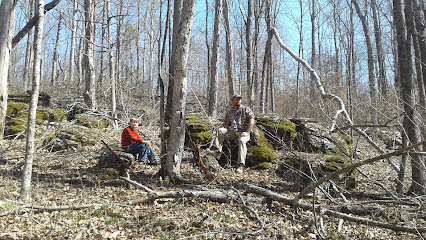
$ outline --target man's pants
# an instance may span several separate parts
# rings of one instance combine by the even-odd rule
[[[153,161],[155,160],[155,156],[153,151],[151,147],[149,147],[142,143],[143,144],[137,144],[135,143],[128,146],[123,147],[123,150],[126,152],[133,154],[138,153],[138,162],[144,162],[147,155],[149,161]]]
[[[243,164],[245,165],[246,158],[247,152],[247,143],[250,139],[250,135],[245,136],[241,138],[240,132],[228,131],[228,129],[224,128],[220,128],[216,131],[216,135],[214,136],[210,147],[216,147],[222,153],[223,143],[225,139],[231,140],[238,140],[238,162]]]

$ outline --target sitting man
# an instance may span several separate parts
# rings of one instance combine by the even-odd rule
[[[254,126],[254,122],[255,117],[253,111],[248,107],[241,104],[241,95],[234,95],[231,100],[233,107],[226,113],[223,126],[217,130],[216,134],[213,139],[210,146],[210,150],[217,150],[220,152],[222,152],[223,143],[225,139],[232,140],[238,140],[238,162],[239,166],[237,172],[241,173],[245,164],[246,157],[247,153],[247,142],[250,141],[250,133]]]
[[[139,124],[139,120],[135,118],[131,118],[128,126],[123,130],[122,135],[121,144],[124,151],[128,153],[134,154],[138,153],[138,162],[145,162],[146,155],[148,157],[149,163],[155,165],[157,164],[154,153],[151,147],[151,141],[143,141],[139,135],[136,129]]]

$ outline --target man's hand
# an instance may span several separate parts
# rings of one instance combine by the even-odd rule
[[[145,145],[150,147],[151,146],[151,142],[149,141],[144,141],[141,143],[145,144]]]
[[[251,134],[247,132],[241,132],[240,136],[242,137],[247,136],[249,136]]]

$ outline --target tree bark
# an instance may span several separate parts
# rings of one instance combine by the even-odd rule
[[[13,31],[15,7],[17,2],[16,0],[2,0],[0,7],[0,100],[0,139],[3,139],[5,125],[7,106],[8,90],[7,92],[8,84],[8,72],[10,60],[10,56],[12,48],[12,43],[11,45]]]
[[[57,33],[56,38],[53,56],[52,63],[51,82],[51,86],[56,86],[57,70],[58,52],[60,36],[61,29],[61,25],[63,10],[60,10],[58,21]]]
[[[189,0],[184,1],[181,9],[178,27],[176,34],[174,47],[176,45],[174,57],[172,60],[174,63],[174,70],[173,74],[175,83],[174,84],[172,109],[171,114],[170,137],[168,141],[167,155],[165,164],[161,166],[166,176],[170,178],[172,182],[182,178],[180,171],[182,156],[184,149],[185,129],[186,108],[187,86],[188,81],[187,77],[188,71],[188,58],[191,32],[196,0]]]
[[[388,95],[387,90],[388,86],[387,85],[386,73],[385,68],[385,64],[384,53],[382,43],[382,32],[380,28],[380,24],[379,20],[380,20],[377,14],[378,9],[376,4],[376,0],[371,0],[371,6],[373,14],[374,32],[375,36],[376,50],[379,71],[378,84],[378,88],[382,96],[382,98],[386,100]]]
[[[268,93],[267,88],[268,90],[268,82],[269,70],[268,72],[269,63],[271,55],[271,50],[273,34],[272,31],[268,31],[268,37],[265,46],[265,50],[263,62],[262,73],[261,85],[259,101],[260,105],[260,111],[261,113],[265,113],[267,105],[267,101],[266,101]],[[265,18],[267,26],[267,30],[271,28],[271,5],[270,1],[266,1],[265,12],[266,10]]]
[[[415,123],[414,114],[413,78],[411,56],[411,52],[410,35],[407,31],[406,18],[402,0],[393,0],[393,7],[394,21],[396,29],[398,50],[398,59],[401,81],[401,95],[405,113],[403,123],[403,129],[402,134],[407,134],[408,139],[410,144],[414,144],[418,142],[417,128]],[[426,168],[421,156],[416,154],[411,154],[412,180],[410,191],[422,195],[426,193],[425,182],[426,184]]]
[[[32,77],[32,67],[33,51],[32,53],[33,47],[32,49],[33,44],[33,40],[32,27],[28,33],[26,50],[25,59],[25,63],[23,73],[23,88],[25,92],[28,90]],[[34,1],[35,0],[30,0],[29,7],[29,9],[27,13],[30,19],[33,17]]]
[[[70,82],[74,82],[75,80],[75,65],[76,67],[75,60],[75,51],[76,41],[77,21],[78,1],[79,0],[73,0],[73,6],[72,25],[71,40],[70,53],[69,64],[70,72],[69,76],[70,78]]]
[[[370,35],[369,26],[366,18],[364,14],[361,10],[357,1],[356,0],[352,0],[356,11],[361,21],[363,28],[366,43],[367,47],[368,75],[369,83],[370,105],[370,112],[371,120],[372,124],[378,124],[377,111],[377,95],[375,75],[374,68],[374,63],[373,48]]]
[[[312,5],[310,13],[311,15],[311,67],[315,69],[316,59],[316,48],[315,37],[316,23],[315,25],[316,17],[316,0],[310,0],[312,1]],[[315,78],[316,77],[311,74],[310,87],[309,98],[311,102],[313,102],[315,97]]]
[[[90,0],[84,0],[85,16],[85,48],[84,63],[83,67],[85,80],[84,100],[88,107],[95,111],[96,108],[96,81],[95,77],[94,54],[95,33],[94,24],[95,2]]]
[[[215,9],[214,31],[213,32],[213,44],[211,62],[211,67],[209,95],[209,106],[208,111],[209,115],[213,118],[217,118],[217,110],[218,82],[219,82],[218,78],[219,56],[220,31],[221,26],[222,4],[222,0],[216,0]]]
[[[116,86],[115,61],[113,49],[112,27],[111,24],[111,17],[110,0],[106,0],[106,14],[107,22],[108,42],[108,46],[109,66],[109,70],[111,89],[111,114],[114,119],[113,122],[113,126],[115,129],[118,128],[117,116],[116,103]]]
[[[35,17],[37,18],[35,30],[34,41],[34,62],[32,87],[32,91],[27,124],[27,131],[26,145],[25,160],[22,177],[21,186],[21,191],[20,195],[23,200],[27,201],[31,199],[31,182],[33,159],[34,159],[35,145],[34,141],[36,128],[35,129],[36,114],[39,92],[41,73],[40,67],[41,63],[41,47],[43,34],[44,16],[44,11],[43,7],[44,3],[44,0],[38,0],[37,5]]]
[[[253,17],[252,0],[247,0],[247,9],[246,30],[245,34],[246,40],[246,64],[247,74],[246,72],[247,80],[247,93],[248,103],[252,108],[254,99],[253,92],[253,49],[252,44],[253,42],[251,26],[252,25]]]
[[[229,9],[228,0],[223,0],[223,13],[224,21],[226,36],[226,65],[228,84],[229,93],[229,97],[233,96],[235,94],[234,85],[234,72],[233,68],[234,60],[233,50],[232,39],[230,24],[229,19]]]

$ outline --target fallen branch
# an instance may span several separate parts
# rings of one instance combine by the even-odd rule
[[[155,193],[155,191],[147,187],[146,186],[139,183],[130,179],[131,178],[121,177],[119,178],[133,185],[143,189],[149,193]]]
[[[335,101],[339,105],[339,109],[336,112],[332,119],[331,132],[335,130],[337,124],[337,120],[340,114],[343,114],[344,117],[349,124],[350,127],[361,135],[377,150],[382,154],[387,153],[377,145],[364,131],[359,128],[355,126],[352,120],[345,107],[345,105],[342,99],[336,95],[332,94],[326,92],[324,87],[319,76],[315,70],[303,59],[296,55],[289,47],[285,45],[280,36],[276,28],[271,28],[270,31],[272,31],[276,38],[280,46],[288,53],[297,61],[303,65],[314,77],[316,85],[319,91],[322,98],[325,99],[331,99]],[[395,171],[399,173],[399,168],[388,159],[388,162]]]
[[[34,27],[38,20],[38,18],[39,17],[35,16],[34,17],[30,19],[24,27],[13,37],[12,42],[12,48],[21,41],[30,30]],[[44,6],[44,13],[48,12],[49,11],[55,7],[57,5],[58,5],[61,0],[54,0],[49,3],[45,5]]]
[[[341,174],[344,173],[348,172],[358,167],[378,161],[387,158],[400,155],[409,150],[417,147],[421,145],[422,144],[426,143],[426,141],[423,141],[405,148],[389,153],[371,158],[351,165],[340,169],[324,177],[323,177],[317,181],[310,184],[301,192],[294,198],[294,201],[298,201],[299,199],[307,194],[323,183],[334,178],[335,178]]]
[[[397,231],[406,232],[416,234],[422,233],[426,233],[426,227],[413,227],[381,222],[364,218],[357,217],[347,214],[332,210],[326,207],[320,205],[316,205],[314,211],[320,212],[324,215],[332,216],[335,217],[352,222],[363,224],[370,226],[374,226],[392,230]],[[246,189],[250,192],[269,198],[269,199],[284,203],[292,207],[297,208],[301,208],[307,210],[312,210],[312,205],[299,202],[291,198],[284,197],[279,194],[272,191],[268,189],[263,188],[250,184],[245,184]]]

